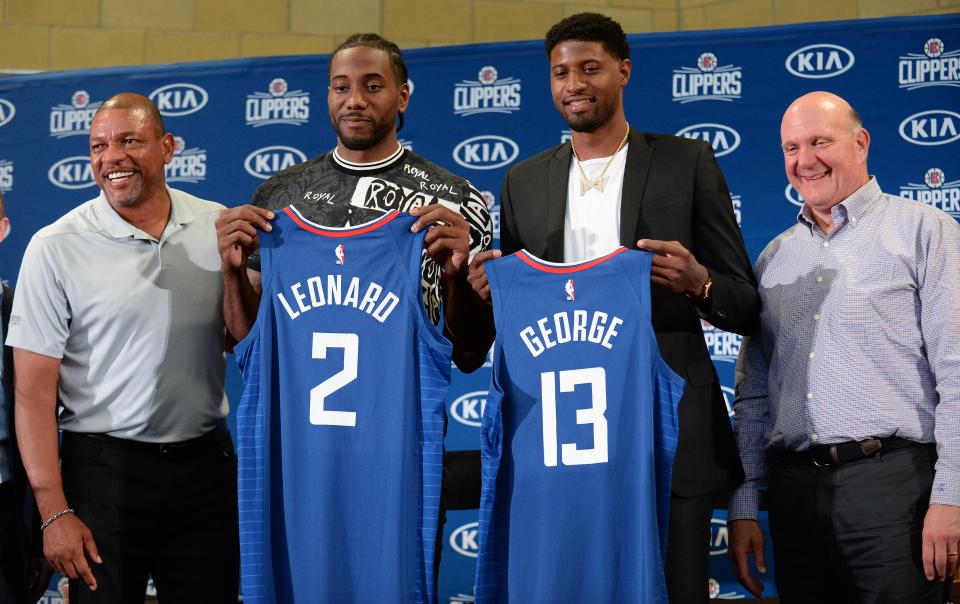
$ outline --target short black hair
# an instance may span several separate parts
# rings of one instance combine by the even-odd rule
[[[387,53],[390,64],[399,85],[407,84],[408,80],[408,71],[399,47],[394,43],[387,40],[375,33],[356,33],[351,35],[338,45],[330,56],[330,61],[328,65],[328,79],[330,78],[333,59],[340,51],[357,47],[364,47],[379,50]],[[404,112],[398,112],[398,132],[404,127]]]
[[[545,38],[545,45],[548,58],[554,47],[563,42],[569,40],[601,43],[607,52],[619,60],[630,59],[630,48],[625,34],[619,23],[607,16],[597,13],[586,12],[573,15],[562,20],[549,29]]]
[[[408,72],[399,47],[394,43],[387,40],[375,33],[357,33],[351,35],[337,46],[331,55],[330,60],[331,66],[334,57],[342,50],[358,47],[365,47],[380,50],[387,53],[392,68],[400,85],[408,82]],[[328,79],[330,73],[328,65]]]
[[[115,94],[102,103],[95,113],[95,115],[107,110],[121,110],[142,111],[151,123],[157,129],[158,135],[162,137],[166,132],[162,116],[158,108],[154,102],[147,97],[137,93],[125,93]]]

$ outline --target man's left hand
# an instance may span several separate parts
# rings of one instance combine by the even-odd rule
[[[709,277],[709,271],[697,261],[693,254],[677,241],[665,241],[646,239],[641,239],[636,243],[639,249],[655,253],[651,269],[651,280],[654,284],[662,286],[676,293],[687,294],[696,297],[702,295],[704,287]]]
[[[941,504],[931,504],[925,516],[922,534],[922,557],[926,578],[931,581],[937,579],[942,582],[948,577],[952,576],[958,567],[958,558],[960,558],[960,507]]]
[[[451,276],[467,268],[467,260],[469,256],[470,232],[468,223],[460,214],[440,204],[433,204],[410,210],[410,214],[419,218],[410,229],[415,233],[431,226],[425,237],[425,247],[429,256],[438,263],[447,275]]]

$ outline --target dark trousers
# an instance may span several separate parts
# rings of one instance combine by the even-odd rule
[[[709,601],[708,580],[710,525],[713,509],[713,501],[711,493],[693,497],[681,497],[674,495],[671,500],[668,540],[665,568],[668,596],[671,604],[682,604],[705,603]]]
[[[23,540],[24,530],[21,502],[12,483],[0,484],[0,603],[14,603],[27,601],[29,559],[30,553],[26,550]]]
[[[153,445],[95,435],[64,433],[61,452],[63,481],[67,500],[91,530],[104,564],[91,564],[99,588],[91,592],[81,580],[70,581],[70,604],[105,603],[143,603],[148,575],[153,577],[160,602],[236,604],[239,585],[239,555],[236,458],[229,432],[223,427],[203,437],[177,445]]]
[[[818,467],[771,454],[768,475],[768,494],[770,527],[776,564],[775,580],[781,603],[870,604],[890,603],[933,604],[941,602],[943,583],[926,581],[921,560],[921,532],[931,490],[936,453],[933,445],[920,445],[836,466]]]

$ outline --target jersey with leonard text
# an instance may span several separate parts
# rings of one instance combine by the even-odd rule
[[[415,218],[393,211],[363,226],[334,229],[313,224],[291,206],[276,215],[271,232],[260,233],[263,292],[255,326],[235,348],[245,385],[238,411],[239,494],[242,588],[245,602],[287,603],[308,602],[432,602],[435,596],[433,567],[442,469],[444,401],[450,377],[451,347],[427,316],[420,294],[420,264],[424,235],[408,231]]]
[[[686,384],[661,359],[650,318],[650,253],[619,249],[602,258],[577,264],[549,264],[523,251],[485,264],[494,306],[496,337],[491,387],[481,426],[482,481],[476,602],[667,602],[663,571],[672,469],[677,439],[677,403]]]
[[[393,210],[405,212],[417,207],[439,203],[460,214],[470,227],[470,259],[478,252],[489,248],[492,240],[491,221],[486,203],[478,191],[466,180],[406,149],[398,147],[397,152],[377,164],[354,164],[341,159],[332,151],[279,172],[266,181],[257,189],[252,204],[277,211],[293,203],[311,222],[330,227],[341,227],[365,223]],[[440,267],[424,254],[422,269],[423,296],[432,320],[436,325],[440,315]],[[248,261],[249,268],[259,271],[259,255],[253,254]]]

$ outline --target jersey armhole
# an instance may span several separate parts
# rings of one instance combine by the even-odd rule
[[[408,253],[406,282],[410,284],[409,291],[414,301],[418,320],[421,324],[424,331],[442,350],[450,349],[448,354],[452,355],[452,345],[443,334],[441,327],[433,322],[429,315],[424,297],[422,265],[424,261],[433,262],[424,251],[425,239],[428,229],[412,235],[413,240],[409,250],[404,250],[404,244],[397,230],[391,229],[392,239],[396,249],[396,253],[401,257]],[[440,303],[440,316],[441,326],[444,319],[445,303],[441,298]],[[394,224],[401,224],[407,234],[412,221],[398,221]],[[403,217],[412,217],[404,212]]]
[[[642,252],[628,249],[625,253],[619,254],[616,258],[619,267],[636,296],[633,300],[634,305],[642,317],[652,324],[652,301],[650,275],[653,255],[649,252]],[[641,269],[639,275],[631,273],[630,268],[634,264]]]
[[[273,227],[271,231],[258,234],[261,244],[258,249],[260,260],[261,287],[259,304],[256,317],[248,333],[234,345],[234,351],[235,357],[242,370],[244,366],[244,359],[250,349],[259,337],[261,318],[265,312],[264,305],[271,304],[272,300],[266,299],[266,292],[270,291],[273,282],[276,278],[273,265],[278,259],[283,237],[283,226],[280,222],[280,215],[279,212],[271,222]],[[269,248],[263,246],[264,240],[272,244]]]

